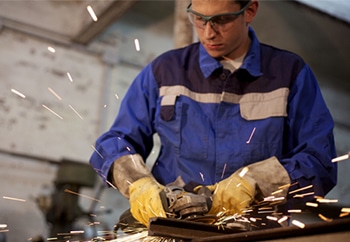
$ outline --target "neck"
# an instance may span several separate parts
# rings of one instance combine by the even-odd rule
[[[226,59],[234,60],[243,56],[247,53],[249,49],[251,44],[251,40],[249,36],[247,36],[246,42],[245,40],[243,44],[240,49],[235,52],[230,54],[231,55],[225,56],[224,56],[221,58]]]

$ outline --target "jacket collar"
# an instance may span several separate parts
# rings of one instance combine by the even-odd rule
[[[254,30],[249,26],[249,36],[251,39],[251,45],[245,58],[240,68],[238,69],[245,69],[252,76],[257,77],[262,75],[260,68],[260,43],[255,34]],[[200,67],[203,74],[206,78],[210,76],[215,70],[222,67],[221,63],[217,60],[209,55],[205,49],[202,44],[200,44],[199,57]]]

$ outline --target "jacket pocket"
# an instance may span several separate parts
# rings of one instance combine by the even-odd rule
[[[289,92],[289,88],[282,88],[266,93],[251,93],[243,95],[239,102],[240,104],[240,110],[242,118],[249,120],[255,120],[264,119],[272,117],[287,117],[287,103]]]
[[[185,159],[194,160],[206,159],[208,155],[209,123],[208,119],[202,112],[198,104],[181,96],[176,97],[172,96],[164,96],[160,104],[160,109],[159,113],[160,117],[157,124],[157,131],[164,145],[164,149],[168,149],[167,146],[172,146],[174,153]]]

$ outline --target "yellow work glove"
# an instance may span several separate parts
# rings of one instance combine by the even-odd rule
[[[241,214],[251,203],[254,199],[255,193],[255,186],[246,179],[242,177],[236,172],[229,177],[213,185],[207,187],[212,193],[212,205],[209,214],[217,214],[222,211],[225,215]]]
[[[148,176],[139,179],[132,183],[129,187],[129,195],[130,211],[134,218],[143,224],[148,227],[149,219],[153,217],[166,217],[165,211],[164,211],[160,196],[160,192],[164,189],[164,186],[158,183],[153,177]]]

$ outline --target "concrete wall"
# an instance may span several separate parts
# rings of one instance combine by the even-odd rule
[[[63,158],[83,163],[87,163],[92,151],[92,147],[97,137],[111,125],[119,108],[120,102],[127,88],[143,66],[160,53],[173,47],[172,31],[173,15],[155,18],[148,14],[144,15],[138,12],[145,6],[136,6],[136,13],[131,13],[123,20],[113,25],[93,43],[86,47],[56,43],[44,39],[31,36],[13,29],[3,28],[0,33],[0,71],[1,75],[0,90],[0,137],[4,137],[0,143],[0,178],[1,184],[0,195],[0,224],[6,224],[9,231],[5,233],[8,241],[12,242],[29,240],[38,235],[48,236],[49,227],[45,222],[45,217],[38,207],[36,200],[39,196],[52,193],[58,167]],[[128,201],[113,189],[105,189],[99,197],[101,201],[96,205],[97,221],[101,222],[97,230],[112,230],[120,215],[128,206]],[[81,194],[92,197],[96,196],[101,186],[100,179],[94,188],[82,188]],[[87,211],[93,203],[92,199],[80,198],[80,206]],[[88,221],[81,219],[76,223],[89,232]],[[133,41],[138,38],[141,49],[137,52]],[[13,89],[26,96],[24,98],[11,91]],[[149,158],[155,160],[156,150]],[[52,47],[56,50],[53,54],[47,47]],[[5,197],[20,199],[20,201],[9,199]],[[72,77],[73,81],[69,79],[67,72]],[[60,97],[55,96],[52,91]]]
[[[42,194],[47,194],[52,191],[58,164],[64,157],[86,164],[92,151],[91,147],[97,137],[111,125],[117,112],[122,98],[128,86],[143,66],[160,53],[173,47],[172,33],[173,15],[154,15],[154,8],[140,4],[87,47],[69,46],[34,37],[12,29],[3,28],[0,33],[0,138],[0,180],[1,184],[0,195],[0,224],[8,224],[7,241],[23,241],[40,234],[46,236],[48,229],[42,213],[38,208],[35,199]],[[348,25],[290,2],[264,1],[260,7],[260,11],[253,25],[260,39],[264,42],[294,51],[302,56],[311,66],[319,80],[324,95],[337,124],[335,131],[339,155],[350,150],[349,121],[349,82],[350,50],[349,45],[350,29]],[[112,189],[104,189],[99,202],[96,209],[102,213],[96,217],[101,223],[100,229],[112,230],[119,216],[128,206],[127,200]],[[339,185],[330,193],[331,197],[339,198],[348,204],[350,203],[347,192],[350,188],[347,176],[349,169],[349,160],[339,163]],[[99,181],[93,189],[85,188],[80,193],[92,197],[96,195],[101,185]],[[85,210],[91,206],[92,200],[80,197],[80,204]],[[134,45],[134,38],[140,39],[141,51],[136,51]],[[10,89],[14,89],[24,94],[26,99],[14,94]],[[49,87],[62,97],[61,101],[49,91]],[[4,199],[4,196],[26,200],[16,201]],[[55,54],[47,50],[49,45],[56,49]],[[157,152],[156,147],[150,158],[151,162],[155,157]],[[56,112],[62,119],[46,109],[43,105]],[[67,72],[71,74],[73,82],[68,79]],[[111,213],[103,213],[110,208]],[[79,222],[86,225],[85,221]]]

